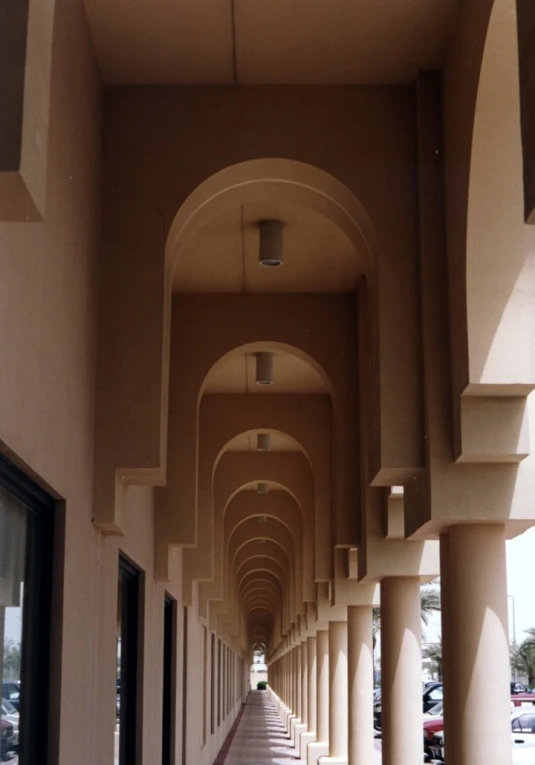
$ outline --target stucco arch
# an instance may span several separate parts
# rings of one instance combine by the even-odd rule
[[[288,625],[294,602],[294,578],[292,574],[291,559],[283,546],[270,539],[263,543],[251,539],[242,546],[233,561],[233,576],[236,587],[235,592],[239,592],[241,584],[248,577],[268,572],[279,581],[282,594],[282,624]],[[231,591],[228,597],[220,601],[213,601],[210,605],[210,622],[218,626],[228,622],[234,632],[239,631],[239,607]]]
[[[302,588],[300,584],[300,568],[297,554],[297,544],[290,531],[282,522],[276,519],[265,529],[260,530],[257,523],[250,518],[238,526],[228,540],[228,565],[225,570],[224,582],[225,590],[225,601],[233,602],[237,592],[237,585],[236,574],[240,567],[241,563],[248,554],[252,543],[259,544],[258,540],[265,540],[259,545],[265,548],[265,554],[271,554],[269,550],[275,550],[275,546],[279,546],[287,558],[289,577],[289,598],[293,609],[297,604],[302,611]]]
[[[300,509],[303,520],[303,595],[306,600],[314,599],[313,577],[314,573],[314,493],[313,476],[310,464],[303,452],[272,452],[268,454],[235,452],[225,452],[219,461],[214,480],[214,514],[213,581],[199,583],[199,607],[202,613],[206,614],[208,599],[221,597],[221,587],[223,564],[223,521],[226,509],[231,501],[247,485],[254,481],[274,481],[292,497]]]
[[[299,506],[290,496],[287,492],[275,491],[265,495],[258,495],[254,492],[244,491],[235,496],[229,504],[225,515],[223,540],[224,550],[230,549],[233,537],[239,526],[245,523],[254,522],[247,528],[256,527],[260,536],[264,536],[267,528],[274,521],[281,523],[291,535],[295,544],[294,561],[300,598],[304,599],[304,582],[312,576],[312,570],[305,571],[304,562],[304,548],[305,542],[304,529],[305,525]],[[266,518],[266,523],[259,523],[259,518]]]
[[[225,548],[228,552],[229,575],[232,573],[234,559],[242,545],[251,539],[266,539],[277,540],[283,543],[291,556],[291,563],[295,578],[295,596],[297,602],[303,602],[303,546],[302,523],[294,503],[281,501],[282,497],[269,496],[260,498],[267,501],[261,503],[264,511],[257,514],[250,514],[247,509],[248,499],[243,503],[234,503],[233,511],[225,524],[224,542]],[[259,523],[258,518],[261,514],[267,519],[266,523]],[[224,583],[229,581],[227,574],[224,570]]]
[[[193,235],[209,221],[222,212],[252,201],[275,199],[285,199],[297,205],[308,208],[329,219],[344,232],[364,261],[366,273],[373,273],[374,264],[375,236],[371,221],[363,206],[351,191],[333,176],[317,167],[298,161],[280,158],[248,160],[247,161],[226,167],[205,180],[185,200],[176,214],[170,227],[165,249],[166,271],[171,279],[182,250]]]
[[[184,551],[185,568],[184,597],[191,598],[191,585],[194,579],[213,579],[212,550],[220,547],[221,540],[216,537],[219,527],[214,525],[213,496],[213,464],[224,452],[225,446],[240,434],[264,429],[285,434],[301,445],[312,464],[314,487],[315,578],[329,579],[332,551],[326,540],[330,538],[331,522],[332,462],[331,454],[332,420],[330,399],[326,396],[307,396],[297,411],[294,405],[294,396],[284,394],[263,396],[234,395],[230,396],[214,394],[203,396],[200,415],[202,437],[199,472],[202,477],[200,484],[200,512],[198,518],[198,533],[199,543],[194,551]],[[322,547],[318,547],[318,537],[323,541]]]

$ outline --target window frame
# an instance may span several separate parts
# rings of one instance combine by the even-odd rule
[[[121,689],[119,751],[119,765],[141,765],[143,744],[143,645],[144,623],[144,572],[131,561],[123,552],[119,551],[117,585],[123,587],[121,607]],[[126,641],[123,641],[124,629],[126,629]],[[130,670],[130,665],[134,665],[134,671]],[[127,597],[125,604],[124,599],[125,592]]]
[[[176,673],[177,651],[177,601],[166,592],[164,598],[163,626],[164,630],[163,651],[163,692],[162,715],[162,765],[174,765],[175,759],[176,713]]]
[[[63,544],[58,532],[64,528],[59,522],[58,502],[15,464],[0,453],[0,487],[23,503],[28,515],[24,570],[24,596],[22,606],[21,660],[20,680],[22,692],[20,697],[19,754],[19,765],[33,765],[42,761],[43,753],[52,761],[57,747],[59,724],[59,714],[53,714],[53,709],[60,710],[60,699],[56,698],[52,704],[53,694],[59,692],[59,680],[56,676],[55,649],[61,642],[61,630],[57,628],[61,618],[62,603],[56,602],[54,584],[63,577],[59,575],[58,567],[64,565]]]

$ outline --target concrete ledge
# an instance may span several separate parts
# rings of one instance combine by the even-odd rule
[[[299,751],[299,743],[301,735],[307,730],[307,726],[303,723],[298,723],[295,727],[293,731],[292,739],[294,747]]]
[[[316,737],[316,732],[305,732],[301,734],[298,747],[296,747],[299,751],[300,755],[300,759],[305,760],[307,759],[307,749],[310,744],[315,741]]]
[[[324,742],[313,742],[308,745],[306,758],[307,760],[307,765],[317,765],[319,758],[322,757],[328,756],[328,749],[329,751],[328,743]]]

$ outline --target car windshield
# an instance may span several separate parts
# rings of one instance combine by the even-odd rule
[[[9,700],[5,699],[3,699],[2,703],[2,707],[5,714],[16,714],[17,712],[16,708],[13,705]]]
[[[428,710],[428,714],[431,715],[441,715],[443,712],[443,701],[440,701]]]

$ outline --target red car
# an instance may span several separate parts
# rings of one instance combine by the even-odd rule
[[[535,705],[535,694],[523,693],[518,694],[511,695],[511,705],[516,707],[527,706],[531,706]]]
[[[8,752],[12,751],[13,747],[13,725],[6,720],[0,719],[0,755],[2,759],[6,756]]]

